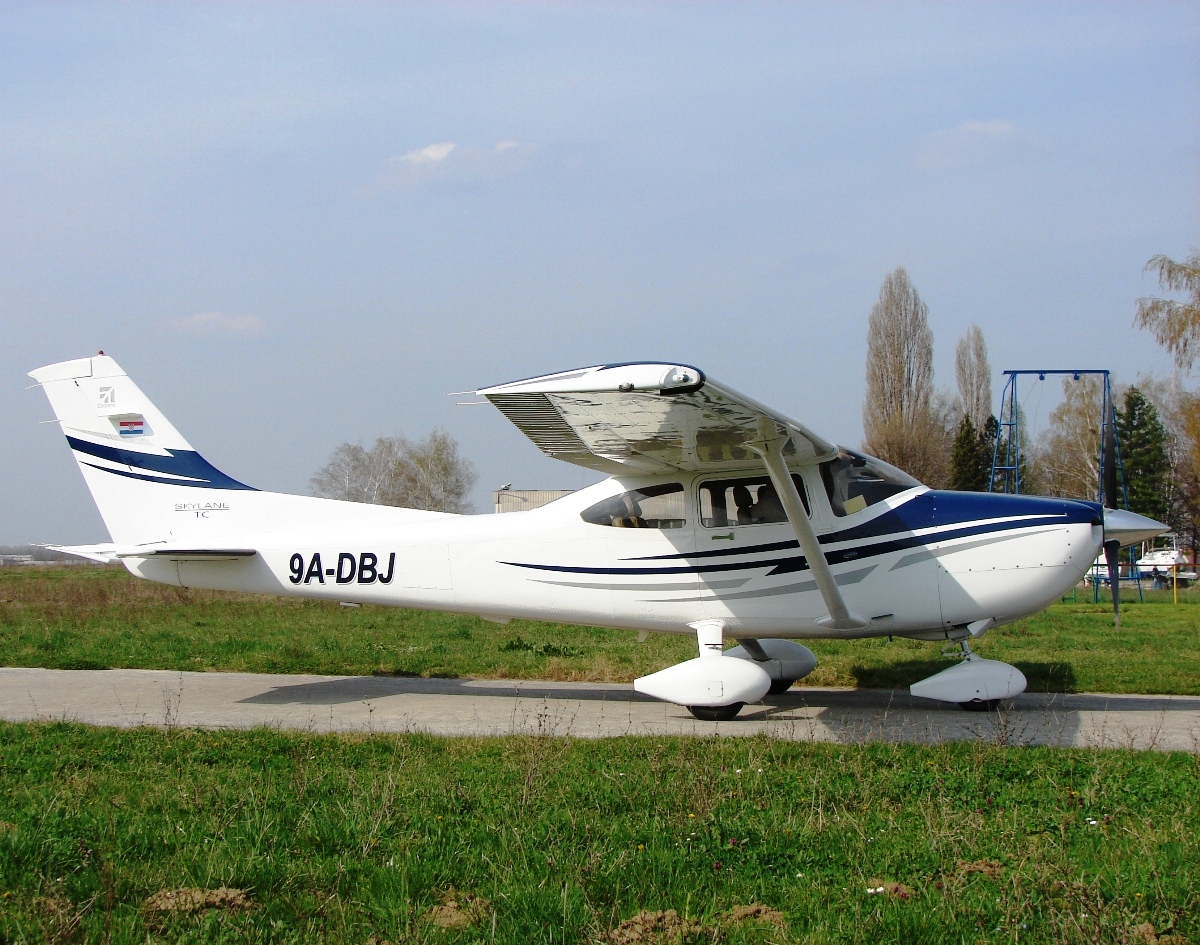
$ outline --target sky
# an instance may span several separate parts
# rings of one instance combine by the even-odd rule
[[[930,311],[937,386],[952,391],[954,344],[972,322],[983,327],[999,397],[1005,368],[1110,368],[1119,382],[1170,370],[1169,360],[1132,321],[1137,298],[1158,290],[1143,264],[1157,252],[1180,258],[1199,243],[1200,5],[1182,3],[796,4],[81,4],[5,3],[0,14],[0,386],[11,409],[0,421],[0,543],[106,541],[108,536],[29,369],[103,350],[113,356],[200,453],[225,473],[263,489],[302,493],[339,443],[448,430],[480,472],[473,504],[488,512],[492,488],[579,488],[596,475],[544,457],[492,407],[447,394],[575,367],[635,359],[691,364],[839,442],[859,445],[868,316],[886,274],[903,265]]]

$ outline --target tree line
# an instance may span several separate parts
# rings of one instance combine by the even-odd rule
[[[933,378],[933,336],[928,323],[928,309],[902,266],[886,276],[868,320],[866,391],[863,408],[864,450],[909,472],[933,488],[988,492],[1001,427],[992,409],[991,371],[982,330],[975,324],[958,340],[955,355],[955,392],[937,391]],[[1200,336],[1200,254],[1194,252],[1182,263],[1157,255],[1144,268],[1158,273],[1160,288],[1185,295],[1184,301],[1151,297],[1139,299],[1134,324],[1150,331],[1173,356],[1176,370],[1170,377],[1140,376],[1136,385],[1114,386],[1116,426],[1130,509],[1168,523],[1195,552],[1200,540],[1200,392],[1187,389],[1186,380],[1196,358]],[[1063,380],[1063,400],[1050,415],[1047,429],[1032,441],[1018,409],[1022,492],[1060,497],[1096,500],[1104,386],[1099,375],[1085,375]]]

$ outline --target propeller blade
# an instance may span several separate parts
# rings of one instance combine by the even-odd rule
[[[1114,627],[1119,630],[1120,583],[1119,562],[1120,541],[1113,539],[1104,542],[1104,552],[1111,586],[1114,615]]]
[[[1118,498],[1118,479],[1117,472],[1115,422],[1113,418],[1109,418],[1110,422],[1107,424],[1104,435],[1104,462],[1103,479],[1104,505],[1109,509],[1117,509],[1122,504]]]

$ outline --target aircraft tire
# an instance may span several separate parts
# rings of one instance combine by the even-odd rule
[[[788,679],[782,679],[780,680],[772,680],[768,693],[770,695],[778,695],[787,692],[796,680]]]
[[[690,713],[696,718],[703,721],[726,721],[734,719],[744,706],[744,702],[737,702],[724,706],[691,706],[687,707]]]
[[[975,700],[957,703],[963,710],[981,712],[987,711],[988,712],[996,710],[1001,705],[1001,700]]]

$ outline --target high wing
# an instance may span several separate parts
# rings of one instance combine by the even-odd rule
[[[699,369],[684,365],[640,362],[596,366],[513,382],[476,391],[499,409],[548,456],[611,474],[635,472],[662,473],[677,471],[713,472],[740,467],[760,460],[746,445],[767,435],[789,437],[782,454],[791,462],[806,465],[835,457],[838,448],[803,425],[706,376]]]

